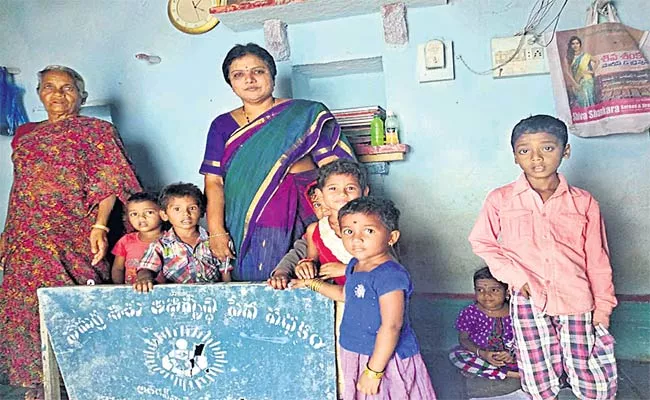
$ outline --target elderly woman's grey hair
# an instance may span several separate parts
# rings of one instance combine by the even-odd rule
[[[85,90],[85,83],[83,78],[78,72],[71,68],[65,66],[59,65],[49,65],[42,70],[38,72],[38,80],[37,93],[40,89],[43,77],[47,72],[54,71],[59,71],[63,72],[67,74],[72,78],[79,93],[81,98],[81,104],[84,104],[89,94]]]

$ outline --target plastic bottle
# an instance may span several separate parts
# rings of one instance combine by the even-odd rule
[[[399,135],[398,137],[399,123],[397,117],[392,111],[387,111],[387,116],[385,122],[385,144],[399,144]]]
[[[384,130],[384,123],[379,113],[375,113],[371,121],[370,126],[370,137],[372,146],[377,146],[384,145],[385,141]]]

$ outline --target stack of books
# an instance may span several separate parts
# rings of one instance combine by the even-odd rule
[[[347,130],[356,131],[365,130],[369,133],[370,123],[376,113],[380,114],[382,119],[385,119],[386,113],[384,109],[380,106],[369,106],[365,107],[331,110],[345,134]]]
[[[342,133],[346,136],[353,148],[360,162],[369,162],[392,161],[404,159],[404,155],[408,150],[408,146],[404,144],[375,146],[371,146],[370,141],[370,124],[375,114],[379,113],[381,118],[385,120],[386,112],[381,106],[369,106],[365,107],[341,109],[331,111],[334,116],[341,127]]]

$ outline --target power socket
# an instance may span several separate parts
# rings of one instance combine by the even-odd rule
[[[501,38],[495,38],[491,39],[492,57],[493,77],[498,78],[549,73],[549,69],[546,54],[546,48],[536,42],[534,35],[525,35],[522,41],[522,36],[517,36]],[[516,52],[521,42],[521,47],[517,53]]]

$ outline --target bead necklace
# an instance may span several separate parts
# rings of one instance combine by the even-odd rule
[[[247,122],[247,124],[251,124],[249,123],[251,122],[246,112],[245,107],[246,106],[242,105],[242,111]],[[270,108],[274,106],[275,104],[275,99],[276,98],[272,97],[272,104]]]

